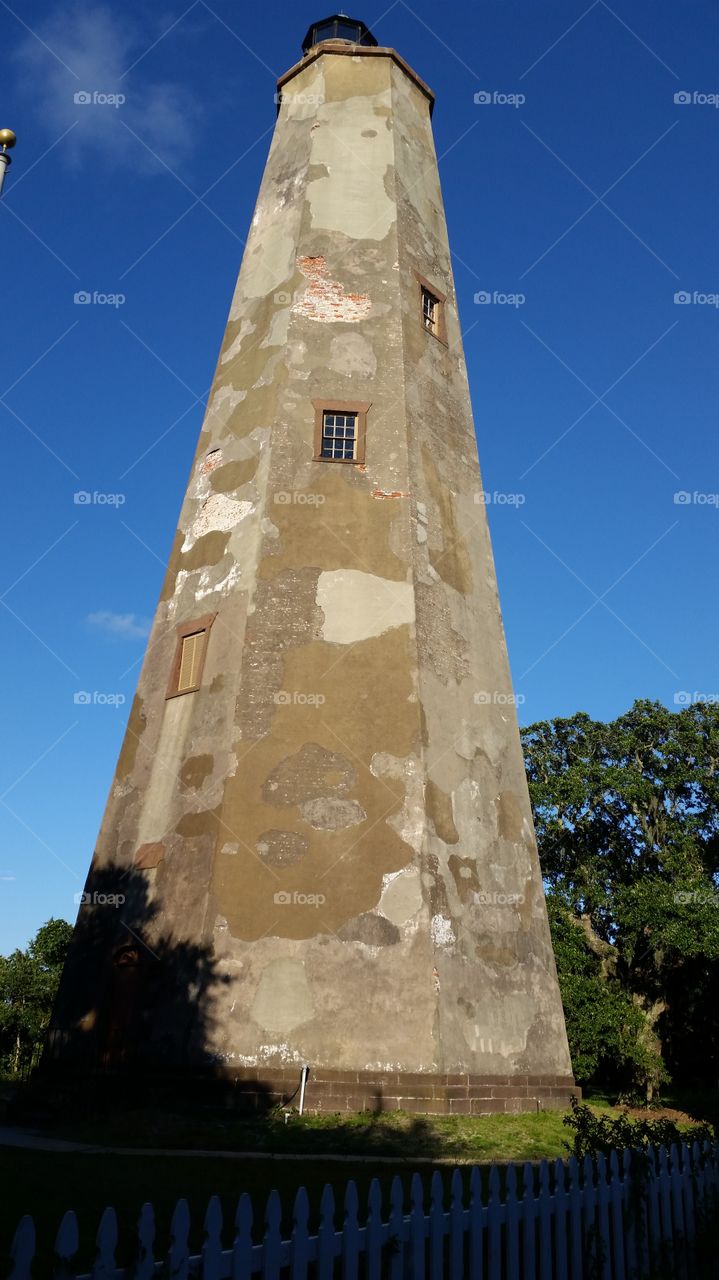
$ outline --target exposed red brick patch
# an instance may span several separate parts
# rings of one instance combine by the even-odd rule
[[[209,452],[201,465],[200,472],[203,476],[213,471],[222,463],[223,457],[222,450],[218,448]]]
[[[134,857],[133,864],[136,869],[150,869],[155,868],[164,857],[165,849],[162,842],[152,842],[141,845],[137,850]]]
[[[371,309],[372,304],[368,295],[355,293],[347,294],[342,284],[330,278],[325,258],[321,256],[303,256],[296,259],[298,268],[309,282],[304,294],[293,303],[292,311],[314,321],[328,323],[339,321],[354,323],[365,317]]]
[[[388,499],[409,498],[411,494],[400,491],[386,491],[379,489],[375,489],[372,493],[372,497],[378,499]]]

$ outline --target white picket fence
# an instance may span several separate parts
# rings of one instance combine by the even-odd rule
[[[433,1172],[428,1205],[420,1176],[413,1174],[407,1202],[401,1177],[393,1178],[386,1216],[379,1182],[371,1181],[367,1211],[362,1221],[355,1182],[347,1183],[339,1227],[333,1188],[326,1184],[321,1197],[317,1233],[310,1234],[310,1203],[303,1187],[294,1198],[291,1238],[282,1239],[282,1204],[276,1190],[268,1198],[262,1226],[256,1227],[250,1195],[242,1194],[234,1217],[232,1247],[223,1247],[223,1219],[218,1197],[211,1197],[204,1220],[204,1242],[199,1255],[189,1254],[190,1216],[186,1200],[179,1200],[172,1218],[169,1249],[159,1260],[155,1255],[155,1218],[152,1206],[145,1203],[139,1217],[132,1265],[117,1265],[118,1225],[114,1209],[106,1208],[99,1225],[91,1280],[191,1280],[242,1280],[254,1276],[275,1280],[441,1280],[626,1280],[648,1276],[660,1258],[668,1275],[683,1280],[695,1275],[693,1245],[697,1233],[719,1206],[719,1144],[647,1151],[643,1163],[630,1151],[604,1159],[523,1165],[521,1191],[516,1167],[507,1166],[503,1188],[498,1167],[490,1168],[487,1197],[483,1197],[481,1169],[453,1170],[447,1205],[441,1175]],[[36,1240],[32,1217],[22,1218],[12,1243],[10,1280],[39,1280],[51,1274],[57,1280],[77,1278],[78,1224],[75,1212],[66,1213],[58,1230],[52,1271],[34,1264]],[[465,1202],[466,1173],[469,1177],[469,1200]]]

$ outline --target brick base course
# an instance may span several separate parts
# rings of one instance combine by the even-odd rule
[[[305,1109],[313,1113],[406,1110],[414,1113],[472,1115],[526,1112],[566,1108],[573,1096],[579,1098],[581,1094],[572,1077],[545,1075],[529,1076],[410,1073],[348,1072],[311,1068],[305,1091]],[[259,1109],[272,1105],[299,1106],[300,1069],[259,1069],[229,1068],[224,1074],[234,1085],[244,1104]]]

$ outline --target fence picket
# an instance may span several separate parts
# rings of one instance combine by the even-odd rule
[[[390,1195],[390,1210],[388,1224],[388,1231],[386,1247],[389,1255],[386,1273],[390,1280],[403,1280],[405,1273],[405,1255],[404,1238],[405,1234],[404,1213],[404,1195],[401,1178],[396,1174],[392,1180]]]
[[[305,1187],[300,1187],[296,1194],[293,1209],[293,1221],[290,1252],[291,1260],[290,1273],[292,1280],[306,1280],[309,1263],[309,1198]]]
[[[7,1280],[30,1280],[32,1272],[32,1263],[35,1252],[35,1228],[32,1216],[26,1215],[19,1222],[15,1232],[10,1253],[11,1265]]]
[[[370,1185],[368,1197],[368,1214],[365,1234],[366,1254],[366,1280],[381,1280],[382,1266],[382,1201],[380,1184],[377,1179],[373,1178]]]
[[[92,1280],[112,1280],[116,1267],[115,1255],[117,1246],[118,1232],[116,1214],[114,1208],[108,1207],[103,1212],[96,1237],[96,1254],[91,1273]]]
[[[177,1203],[172,1217],[170,1231],[170,1244],[167,1260],[167,1272],[168,1280],[187,1280],[189,1257],[188,1237],[190,1226],[189,1208],[186,1200],[180,1199]]]
[[[517,1199],[516,1170],[513,1164],[506,1169],[505,1196],[505,1229],[506,1251],[506,1276],[519,1276],[519,1208]]]
[[[662,1145],[659,1149],[659,1174],[661,1218],[662,1251],[665,1258],[670,1261],[673,1257],[673,1233],[670,1188],[670,1178],[667,1149]]]
[[[436,1169],[431,1178],[429,1221],[429,1275],[432,1280],[441,1280],[444,1276],[444,1196],[442,1179],[440,1174]]]
[[[281,1266],[281,1227],[282,1213],[280,1196],[276,1190],[272,1190],[268,1196],[265,1212],[265,1227],[262,1259],[263,1267],[261,1274],[264,1280],[280,1280]]]
[[[74,1211],[67,1211],[63,1216],[55,1239],[54,1254],[53,1280],[68,1280],[76,1273],[72,1263],[77,1253],[79,1245],[79,1233],[77,1217]]]
[[[245,1280],[252,1275],[252,1263],[253,1241],[252,1233],[253,1225],[253,1210],[251,1198],[248,1193],[243,1193],[240,1197],[235,1215],[235,1233],[232,1252],[232,1280]]]
[[[669,1153],[670,1165],[670,1184],[672,1208],[673,1234],[675,1249],[675,1273],[679,1280],[686,1280],[687,1270],[686,1226],[684,1216],[682,1198],[682,1175],[679,1157],[679,1151],[676,1144],[671,1144]]]
[[[318,1280],[331,1280],[334,1272],[335,1242],[335,1203],[333,1190],[330,1184],[325,1184],[320,1201],[320,1216],[317,1243],[317,1274]]]
[[[500,1181],[498,1167],[494,1164],[490,1168],[489,1183],[489,1194],[487,1210],[487,1270],[488,1280],[501,1280],[502,1254],[502,1208],[500,1200]]]
[[[583,1280],[584,1271],[583,1262],[582,1200],[582,1190],[580,1182],[580,1170],[577,1158],[572,1156],[568,1162],[569,1184],[569,1217],[571,1280]]]
[[[155,1266],[154,1252],[155,1232],[155,1222],[153,1205],[146,1203],[142,1207],[139,1215],[137,1227],[138,1241],[137,1259],[133,1273],[133,1280],[151,1280],[154,1274]]]
[[[688,1145],[682,1142],[681,1149],[682,1181],[685,1225],[686,1229],[688,1262],[690,1260],[693,1249],[696,1232],[694,1197],[694,1186],[692,1164]]]
[[[540,1280],[553,1280],[553,1266],[551,1228],[551,1217],[552,1205],[548,1162],[544,1160],[540,1163],[539,1172],[539,1193],[538,1208],[539,1230],[539,1257],[540,1265],[539,1270]]]
[[[222,1255],[222,1213],[219,1198],[214,1194],[209,1200],[203,1223],[204,1237],[201,1252],[201,1262],[200,1273],[203,1280],[219,1280]]]
[[[523,1234],[523,1251],[524,1273],[526,1280],[536,1280],[537,1262],[536,1237],[536,1208],[534,1178],[534,1168],[531,1163],[525,1162],[523,1169],[523,1189],[522,1202]]]
[[[469,1239],[468,1259],[469,1265],[469,1275],[475,1280],[482,1280],[484,1273],[484,1220],[485,1216],[483,1203],[481,1170],[475,1166],[471,1169],[470,1180]]]
[[[623,1185],[621,1179],[617,1154],[614,1150],[610,1155],[609,1174],[611,1232],[612,1241],[611,1246],[611,1252],[613,1271],[613,1280],[626,1280],[626,1274],[624,1254],[623,1209]]]
[[[343,1280],[358,1280],[360,1251],[359,1200],[356,1184],[353,1180],[346,1185],[344,1204],[344,1217],[342,1235],[342,1272]]]
[[[465,1208],[463,1172],[452,1171],[449,1208],[445,1209],[443,1180],[438,1170],[433,1173],[428,1213],[420,1174],[411,1179],[409,1214],[405,1214],[405,1191],[399,1175],[392,1179],[388,1217],[385,1222],[379,1180],[370,1183],[366,1222],[361,1224],[356,1183],[346,1184],[342,1226],[336,1227],[334,1192],[329,1184],[323,1189],[317,1235],[310,1236],[310,1206],[306,1189],[300,1188],[295,1196],[291,1239],[282,1240],[282,1203],[276,1190],[267,1197],[262,1244],[253,1242],[253,1206],[247,1193],[237,1203],[233,1249],[222,1250],[222,1208],[216,1195],[210,1198],[204,1220],[204,1238],[200,1255],[189,1257],[190,1216],[186,1200],[179,1200],[173,1211],[166,1265],[155,1261],[155,1219],[152,1205],[144,1204],[139,1214],[132,1263],[116,1266],[118,1231],[114,1208],[105,1209],[96,1234],[96,1253],[91,1272],[77,1280],[155,1280],[161,1271],[165,1280],[249,1280],[253,1277],[329,1280],[387,1280],[484,1280],[583,1280],[589,1274],[608,1280],[626,1280],[664,1264],[678,1280],[686,1280],[691,1269],[696,1228],[712,1206],[719,1169],[719,1143],[688,1146],[630,1151],[585,1158],[581,1169],[576,1159],[540,1164],[537,1183],[532,1165],[524,1165],[522,1197],[518,1199],[516,1166],[508,1165],[503,1194],[498,1166],[490,1168],[488,1201],[484,1204],[482,1170],[471,1169],[469,1207]],[[75,1213],[64,1214],[55,1239],[53,1280],[76,1280],[79,1231]],[[8,1280],[32,1280],[36,1246],[34,1222],[27,1216],[20,1221],[13,1240]]]
[[[452,1174],[450,1189],[449,1233],[449,1272],[450,1280],[462,1280],[464,1273],[464,1192],[462,1174],[459,1168],[455,1168]]]
[[[660,1246],[659,1201],[659,1183],[656,1154],[655,1148],[651,1144],[646,1147],[646,1156],[648,1163],[648,1177],[646,1185],[645,1210],[645,1224],[647,1244],[646,1259],[646,1265],[649,1271],[657,1266],[661,1257]]]
[[[600,1152],[597,1157],[596,1165],[597,1185],[597,1222],[598,1246],[602,1280],[612,1280],[611,1271],[609,1209],[610,1196],[607,1181],[606,1159],[604,1153]]]
[[[568,1280],[567,1231],[567,1213],[568,1201],[566,1189],[566,1170],[562,1159],[557,1159],[554,1166],[554,1202],[555,1274],[556,1280]]]

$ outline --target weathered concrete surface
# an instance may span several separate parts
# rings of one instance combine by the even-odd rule
[[[479,470],[427,93],[387,50],[366,49],[352,57],[328,45],[297,68],[283,87],[284,95],[174,546],[93,866],[134,866],[158,911],[141,932],[148,945],[166,935],[208,948],[226,983],[215,993],[201,1048],[232,1067],[277,1069],[307,1062],[327,1070],[568,1077],[571,1069],[549,935],[503,633]],[[314,399],[370,402],[364,466],[313,462]],[[216,611],[200,690],[165,701],[177,625]],[[446,347],[422,328],[416,271],[446,295]],[[68,1031],[60,998],[55,1028]]]

